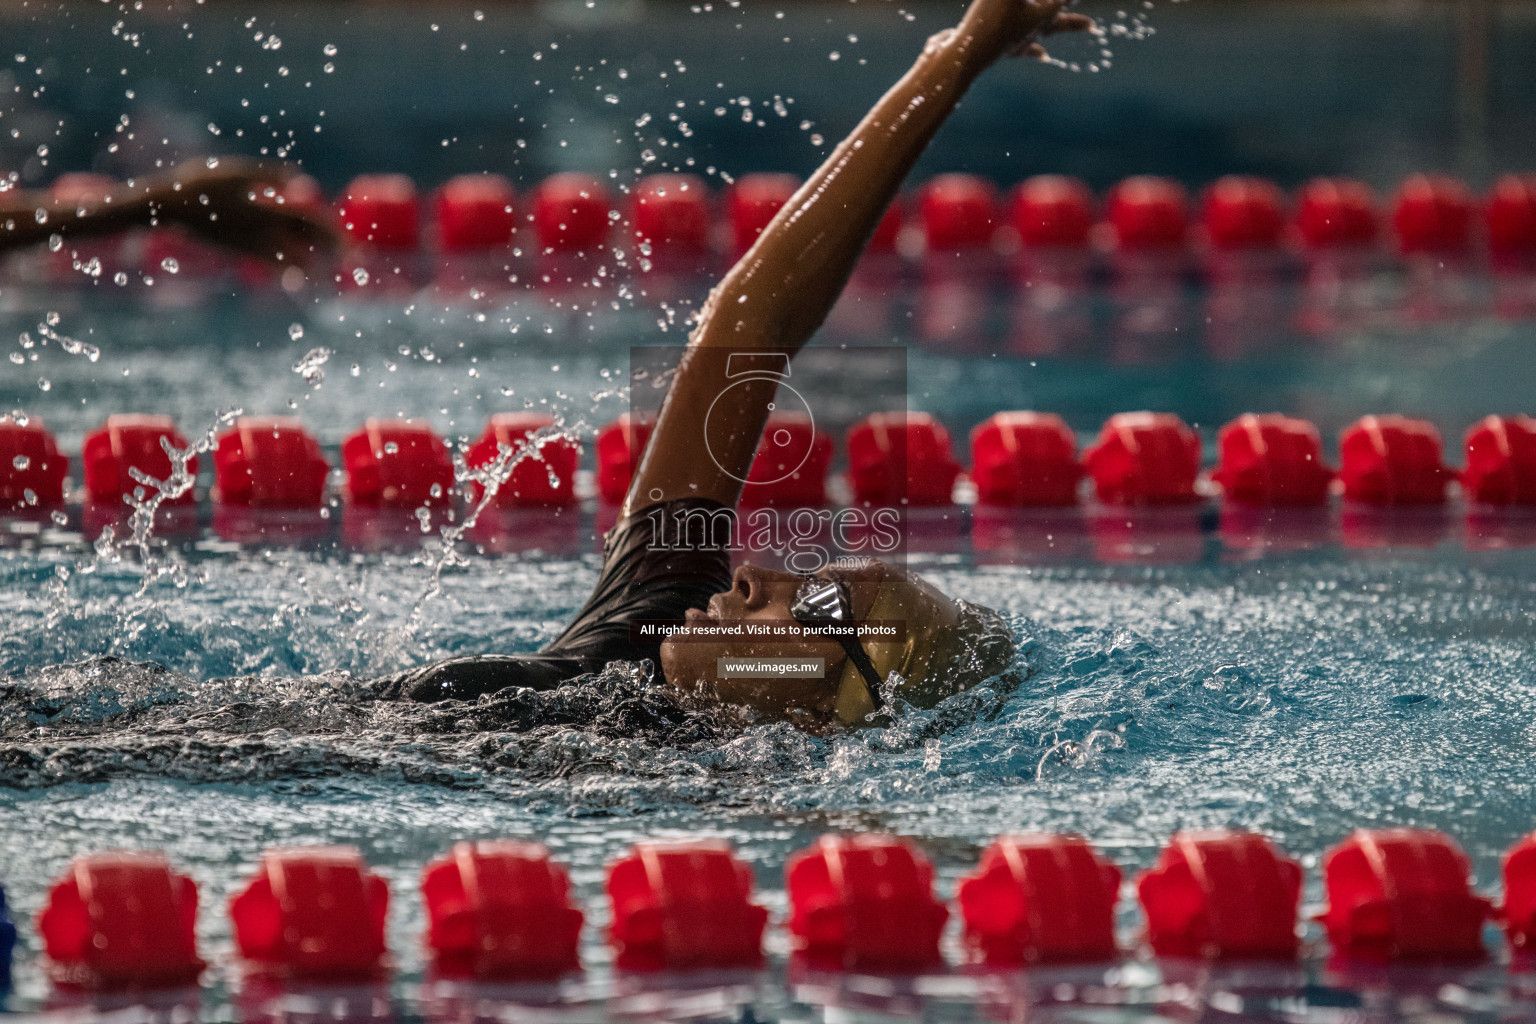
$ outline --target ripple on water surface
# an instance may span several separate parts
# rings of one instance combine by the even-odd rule
[[[938,560],[925,569],[946,590],[1005,610],[1021,643],[1012,672],[930,710],[903,709],[889,726],[841,736],[811,737],[783,725],[728,723],[716,712],[683,706],[649,681],[643,666],[617,666],[556,693],[508,691],[473,702],[418,705],[380,699],[368,680],[428,659],[476,651],[531,651],[556,633],[596,577],[596,558],[477,559],[452,571],[441,595],[417,608],[428,572],[415,558],[296,552],[191,558],[183,587],[163,580],[139,596],[140,568],[125,560],[58,577],[63,552],[0,552],[0,577],[12,612],[0,627],[0,824],[8,890],[19,913],[31,913],[74,852],[118,846],[163,847],[204,886],[206,906],[217,907],[242,884],[263,845],[301,841],[356,842],[401,894],[390,937],[405,972],[419,971],[420,907],[413,894],[420,866],[458,838],[537,835],[569,863],[588,910],[601,907],[602,865],[642,835],[708,832],[728,836],[756,868],[769,905],[783,910],[782,862],[825,829],[891,830],[920,837],[948,889],[994,834],[1030,828],[1081,831],[1127,867],[1146,866],[1169,831],[1186,826],[1263,828],[1309,863],[1356,825],[1416,824],[1449,829],[1467,846],[1485,887],[1505,846],[1536,824],[1536,791],[1529,772],[1536,579],[1528,552],[1483,561],[1459,551],[1366,560],[1325,553],[1260,563],[1143,567],[977,567]],[[205,912],[201,927],[214,954],[230,949],[225,915]],[[603,965],[600,930],[590,931],[586,961]],[[34,967],[23,968],[22,991],[43,991]]]

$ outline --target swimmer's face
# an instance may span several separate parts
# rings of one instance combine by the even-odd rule
[[[663,672],[672,685],[731,703],[744,705],[771,719],[792,719],[804,725],[825,725],[835,722],[836,689],[847,656],[842,647],[833,640],[776,639],[715,641],[669,638],[660,649]],[[688,609],[685,619],[689,625],[737,623],[749,624],[784,623],[794,621],[790,609],[804,576],[746,565],[736,568],[731,589],[712,596],[706,609]],[[826,671],[819,678],[719,678],[716,660],[722,657],[823,658]],[[901,573],[881,563],[874,562],[857,570],[837,570],[833,575],[849,584],[855,618],[865,618],[879,584]]]

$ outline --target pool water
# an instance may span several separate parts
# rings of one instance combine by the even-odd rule
[[[1318,858],[1355,827],[1410,825],[1446,829],[1468,849],[1481,890],[1496,891],[1501,852],[1536,825],[1531,666],[1536,647],[1536,547],[1468,545],[1454,504],[1428,544],[1355,547],[1326,532],[1306,544],[1247,550],[1219,534],[1215,512],[1197,514],[1175,557],[1155,550],[1105,560],[1088,540],[1063,552],[977,541],[980,518],[910,552],[911,563],[950,593],[1003,610],[1021,644],[1010,674],[928,711],[904,708],[889,727],[818,739],[779,724],[735,728],[659,701],[640,667],[622,667],[557,694],[507,693],[471,705],[415,706],[374,700],[363,680],[449,654],[533,650],[556,634],[595,580],[600,509],[493,529],[446,569],[435,539],[416,528],[356,535],[345,507],[309,540],[290,544],[231,542],[208,504],[149,551],[104,542],[78,506],[56,520],[13,524],[0,553],[6,616],[0,627],[0,874],[23,932],[11,1009],[247,1020],[330,1016],[401,1019],[855,1019],[1189,1018],[1228,1014],[1280,1020],[1525,1018],[1535,1006],[1526,976],[1503,967],[1358,975],[1330,966],[1315,924],[1301,968],[1254,973],[1127,960],[1109,969],[912,979],[809,977],[788,965],[784,932],[770,928],[768,973],[738,977],[638,979],[613,973],[603,941],[603,866],[645,836],[723,835],[753,867],[762,900],[782,920],[784,859],[827,830],[911,835],[934,861],[945,897],[994,835],[1023,829],[1081,832],[1130,873],[1149,865],[1172,830],[1202,826],[1263,830],[1307,865],[1306,904],[1322,902]],[[677,340],[642,306],[572,324],[567,310],[434,311],[425,304],[302,303],[267,294],[170,306],[88,290],[41,296],[12,288],[6,328],[12,336],[41,322],[100,347],[96,362],[49,344],[3,383],[3,404],[43,416],[68,452],[110,411],[169,411],[192,437],[222,409],[299,414],[335,458],[338,441],[367,415],[421,414],[448,436],[472,437],[493,409],[552,408],[585,434],[621,411],[631,342]],[[1465,425],[1532,395],[1531,324],[1487,318],[1364,330],[1320,341],[1282,330],[1282,344],[1245,358],[1214,356],[1196,341],[1134,362],[1111,352],[1112,320],[1096,319],[1087,346],[1058,355],[956,354],[913,334],[898,314],[892,334],[863,340],[910,344],[912,406],[931,409],[958,434],[1000,407],[1057,410],[1084,436],[1109,412],[1150,406],[1182,412],[1210,440],[1223,419],[1252,408],[1313,416],[1327,435],[1366,411],[1427,414],[1454,440]],[[570,867],[587,916],[584,978],[553,990],[455,989],[425,980],[417,879],[422,865],[460,839],[537,837]],[[199,994],[83,1002],[53,994],[40,968],[30,917],[76,853],[118,847],[162,849],[202,887],[202,951],[213,965]],[[394,888],[388,936],[398,972],[377,990],[264,993],[240,982],[224,907],[268,844],[355,843]],[[318,385],[293,369],[314,346],[333,349]],[[1140,920],[1128,890],[1119,914],[1124,944],[1133,949]],[[1005,321],[1006,297],[988,296],[983,311]],[[910,284],[897,297],[918,309],[922,289]],[[961,960],[953,924],[945,948]]]
[[[933,710],[901,709],[890,726],[832,738],[679,711],[629,665],[551,695],[503,694],[469,705],[415,706],[375,700],[366,680],[451,654],[532,651],[557,634],[596,579],[603,508],[486,519],[448,558],[433,522],[335,508],[286,537],[252,541],[205,499],[191,516],[160,516],[142,547],[126,541],[122,520],[80,507],[0,523],[0,879],[22,933],[7,1011],[59,1021],[541,1020],[1236,1022],[1517,1021],[1536,1017],[1536,985],[1490,927],[1487,965],[1367,971],[1331,963],[1318,926],[1321,855],[1356,827],[1408,825],[1447,830],[1470,854],[1479,891],[1497,894],[1500,855],[1535,826],[1536,548],[1529,520],[1472,528],[1459,501],[1425,517],[1228,524],[1215,505],[1100,532],[1100,509],[1045,520],[970,511],[915,521],[908,562],[952,594],[1002,610],[1020,643],[1012,671]],[[137,175],[161,162],[263,148],[297,159],[332,193],[358,172],[403,171],[427,189],[455,173],[497,169],[526,189],[553,171],[692,169],[719,185],[750,170],[807,172],[953,11],[941,6],[604,3],[494,7],[370,3],[365,17],[320,5],[6,7],[0,28],[18,59],[0,70],[0,168],[31,188],[68,169]],[[1143,408],[1177,412],[1200,431],[1209,461],[1218,427],[1245,411],[1282,411],[1317,423],[1333,458],[1339,430],[1365,413],[1403,412],[1435,423],[1455,463],[1463,430],[1488,413],[1536,412],[1530,281],[1510,315],[1487,278],[1453,268],[1376,269],[1342,308],[1303,286],[1303,267],[1261,268],[1238,289],[1207,289],[1178,267],[1147,294],[1117,292],[1101,266],[1065,294],[1030,292],[999,263],[866,268],[817,344],[906,346],[909,405],[934,414],[957,438],[999,409],[1057,411],[1086,443],[1110,414]],[[201,280],[195,265],[50,283],[36,260],[0,271],[0,409],[41,417],[70,454],[112,412],[165,412],[195,441],[233,411],[300,416],[335,462],[340,441],[370,416],[417,415],[462,445],[498,410],[549,410],[583,440],[626,409],[631,345],[677,344],[707,282],[449,297],[433,291],[376,301]],[[1165,173],[1197,187],[1226,172],[1266,174],[1289,188],[1315,174],[1354,174],[1384,192],[1420,169],[1521,170],[1534,164],[1530,12],[1506,5],[1490,48],[1480,137],[1457,86],[1454,18],[1440,8],[1183,4],[1154,12],[1155,41],[1117,40],[1114,70],[1070,75],[1011,64],[979,84],[913,178],[965,169],[1008,184],[1038,172],[1076,173],[1099,190],[1130,173]],[[909,835],[934,862],[945,899],[998,833],[1079,831],[1134,877],[1177,828],[1263,830],[1307,867],[1305,955],[1295,968],[1158,964],[1136,949],[1141,922],[1129,882],[1121,897],[1119,963],[995,975],[958,969],[919,978],[808,975],[789,961],[783,869],[788,856],[830,830]],[[460,839],[538,838],[569,868],[587,918],[582,976],[548,989],[451,986],[427,976],[418,883],[421,867]],[[211,968],[194,991],[96,998],[62,995],[46,981],[32,918],[74,855],[120,847],[164,850],[202,889],[198,939]],[[266,990],[241,976],[225,909],[269,844],[354,843],[391,885],[392,978],[371,988]],[[724,836],[750,864],[772,918],[763,973],[642,978],[614,972],[605,943],[604,867],[640,838]],[[953,921],[944,942],[952,966],[963,959]]]

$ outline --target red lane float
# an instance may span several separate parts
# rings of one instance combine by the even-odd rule
[[[960,467],[953,457],[950,437],[945,428],[926,412],[889,412],[873,414],[849,429],[846,439],[849,466],[848,473],[856,503],[868,505],[932,507],[949,505]]]
[[[866,247],[866,252],[887,255],[896,252],[905,221],[905,210],[901,200],[898,196],[891,204],[876,227]]]
[[[356,505],[371,507],[383,506],[413,508],[425,505],[440,506],[450,502],[455,482],[450,455],[441,438],[425,423],[408,419],[392,420],[369,418],[361,429],[343,440],[341,451],[348,497]]]
[[[1536,175],[1504,175],[1495,183],[1485,207],[1486,225],[1490,252],[1496,270],[1536,270]]]
[[[541,412],[494,413],[480,438],[468,450],[465,463],[477,469],[494,462],[504,448],[514,454],[509,457],[518,460],[497,490],[493,503],[500,508],[566,506],[578,504],[573,482],[581,459],[581,445],[567,437],[548,438],[520,458],[517,453],[527,445],[527,439],[538,431],[554,427],[555,418]],[[469,485],[468,500],[478,504],[484,488],[476,481]]]
[[[598,432],[595,442],[597,465],[597,481],[600,498],[606,504],[617,505],[622,503],[628,491],[634,470],[638,467],[641,455],[653,428],[653,422],[626,413]]]
[[[932,894],[933,867],[922,853],[906,840],[887,836],[824,836],[812,847],[790,857],[784,870],[791,909],[789,928],[802,955],[811,966],[824,969],[915,971],[942,963],[938,941],[949,912]]]
[[[205,241],[179,225],[160,225],[150,230],[144,241],[139,260],[140,270],[146,281],[158,281],[163,287],[175,283],[218,276],[236,263],[228,251],[210,242]]]
[[[1119,868],[1099,856],[1083,838],[1074,836],[1036,834],[999,837],[984,853],[975,873],[960,880],[957,897],[965,924],[965,945],[987,965],[1006,967],[1041,962],[1112,960],[1115,956],[1114,911],[1122,876]]]
[[[986,179],[971,174],[951,173],[939,175],[930,180],[919,190],[918,206],[927,252],[932,253],[951,253],[986,248],[991,244],[998,222],[996,190]]]
[[[1445,501],[1447,486],[1456,474],[1442,463],[1442,440],[1435,427],[1427,421],[1395,415],[1365,416],[1346,429],[1341,437],[1341,463],[1339,471],[1346,499],[1372,505],[1433,505]]]
[[[827,503],[825,481],[834,453],[834,444],[830,435],[816,428],[808,414],[774,413],[769,418],[742,491],[741,500],[742,507],[820,507]]]
[[[1357,181],[1341,178],[1318,178],[1307,183],[1300,191],[1297,205],[1296,226],[1306,246],[1314,250],[1341,248],[1365,248],[1375,243],[1378,231],[1378,218],[1374,196],[1369,187]]]
[[[419,198],[415,184],[409,177],[399,174],[358,175],[344,190],[337,206],[342,230],[351,244],[394,250],[407,250],[416,248],[420,235]]]
[[[1272,249],[1278,246],[1286,223],[1284,194],[1272,183],[1256,177],[1234,175],[1220,178],[1206,190],[1203,201],[1202,225],[1209,242],[1215,249],[1227,251],[1238,250]]]
[[[762,963],[762,938],[768,911],[752,902],[752,870],[734,856],[727,842],[703,840],[693,842],[643,842],[609,867],[606,887],[612,911],[609,939],[616,953],[615,964],[619,969],[641,971],[710,968],[756,967]]]
[[[1470,861],[1450,837],[1427,829],[1358,830],[1325,855],[1323,867],[1329,907],[1321,917],[1335,951],[1345,957],[1369,960],[1463,960],[1480,958],[1484,953],[1480,932],[1491,911],[1487,901],[1475,895],[1469,886]]]
[[[1077,487],[1084,472],[1076,457],[1076,437],[1063,420],[1055,414],[1022,411],[997,413],[971,431],[970,442],[972,465],[970,475],[976,485],[979,503],[1004,506],[1068,506],[1077,502]]]
[[[1399,252],[1404,255],[1463,256],[1470,252],[1474,219],[1474,201],[1463,183],[1447,176],[1418,174],[1410,177],[1402,184],[1393,201],[1392,224]]]
[[[1504,927],[1511,949],[1528,953],[1536,947],[1536,831],[1513,845],[1503,858],[1504,903],[1498,915]]]
[[[1116,247],[1121,250],[1161,250],[1180,247],[1184,244],[1187,230],[1186,195],[1181,185],[1168,179],[1150,176],[1136,176],[1124,180],[1111,189],[1106,204],[1107,221],[1112,231]]]
[[[738,178],[727,191],[726,204],[731,234],[733,256],[739,256],[747,250],[798,189],[801,183],[799,178],[791,174],[753,173]]]
[[[301,173],[293,176],[280,186],[272,185],[258,191],[256,202],[269,205],[291,207],[301,212],[316,213],[325,210],[327,202],[324,192],[316,179],[310,175]]]
[[[1318,506],[1326,503],[1334,471],[1323,462],[1321,437],[1316,427],[1308,421],[1277,414],[1246,414],[1222,427],[1218,437],[1220,463],[1211,477],[1222,486],[1225,498],[1252,505]]]
[[[547,252],[566,253],[591,251],[602,247],[607,239],[612,222],[610,212],[613,205],[607,187],[597,178],[578,172],[565,172],[545,179],[535,191],[533,215],[535,231],[540,247]]]
[[[1465,435],[1466,466],[1460,478],[1467,501],[1495,505],[1536,505],[1536,419],[1524,416],[1505,417],[1492,415],[1470,428]]]
[[[134,470],[156,480],[167,481],[172,472],[172,460],[162,446],[162,438],[176,449],[184,450],[190,447],[184,436],[177,430],[171,417],[159,415],[116,414],[109,416],[104,426],[86,436],[82,449],[84,482],[88,501],[117,504],[139,492],[146,499],[155,494],[158,488],[134,479]],[[167,505],[192,505],[195,501],[193,489],[189,487],[178,496],[165,499]],[[186,469],[189,474],[196,475],[198,459],[193,455],[187,460]]]
[[[1201,464],[1201,446],[1199,436],[1177,415],[1165,413],[1134,412],[1115,414],[1102,428],[1097,442],[1084,453],[1084,463],[1094,482],[1098,498],[1107,504],[1124,506],[1192,503],[1200,498],[1194,488]]]
[[[446,254],[501,249],[511,246],[516,229],[516,200],[512,185],[504,176],[493,174],[467,174],[452,178],[438,189],[433,199],[435,234],[438,249]]]
[[[59,452],[56,441],[36,416],[30,417],[24,425],[12,417],[0,417],[0,510],[24,510],[28,508],[53,508],[63,504],[63,486],[69,459]]]
[[[36,921],[54,980],[63,986],[96,989],[119,989],[179,986],[194,983],[205,965],[196,952],[195,927],[198,900],[196,884],[188,877],[173,872],[164,855],[153,853],[109,852],[75,858],[67,875],[53,886]]]
[[[266,508],[314,508],[322,505],[329,466],[317,441],[295,417],[240,417],[232,428],[219,436],[213,454],[216,477],[214,497],[221,504]]]
[[[1164,849],[1155,867],[1137,877],[1138,893],[1145,912],[1148,942],[1158,956],[1181,958],[1294,959],[1299,943],[1296,926],[1302,874],[1299,864],[1283,856],[1266,837],[1252,833],[1210,832],[1178,832]]]
[[[369,872],[360,852],[350,846],[275,848],[265,851],[256,875],[229,905],[239,954],[257,971],[309,978],[371,977],[383,969],[386,952],[384,928],[389,896],[386,880]]]
[[[421,887],[428,918],[427,947],[433,953],[436,972],[448,976],[465,976],[485,980],[550,978],[579,969],[578,942],[585,915],[571,903],[571,883],[564,868],[550,860],[548,850],[540,844],[511,841],[458,842],[449,855],[424,867]]]
[[[655,267],[666,270],[681,264],[695,267],[708,254],[711,228],[711,214],[707,187],[698,176],[682,174],[657,174],[646,177],[636,184],[631,194],[631,220],[634,239],[642,247],[641,255]]]
[[[1074,178],[1056,175],[1040,175],[1028,179],[1015,187],[1011,194],[1009,222],[1017,233],[1022,246],[1028,248],[1075,248],[1087,245],[1093,222],[1093,195],[1086,185]]]

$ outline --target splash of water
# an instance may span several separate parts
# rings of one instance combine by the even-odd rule
[[[237,407],[218,410],[212,423],[184,449],[176,447],[167,435],[160,438],[161,447],[170,461],[170,472],[164,480],[156,479],[137,467],[130,467],[130,476],[140,486],[130,495],[124,495],[124,502],[134,509],[128,520],[130,535],[119,544],[110,538],[111,527],[104,528],[103,535],[109,545],[130,546],[139,552],[145,570],[136,597],[142,597],[157,580],[170,577],[179,588],[186,585],[185,567],[181,559],[172,555],[161,558],[154,551],[153,536],[156,516],[163,504],[176,499],[190,491],[195,483],[195,474],[188,465],[195,456],[209,452],[215,446],[218,431],[232,422],[244,411]]]
[[[462,494],[472,493],[471,484],[479,488],[480,498],[460,521],[442,526],[436,551],[429,563],[431,577],[402,629],[409,636],[418,628],[428,603],[442,593],[442,575],[447,568],[469,565],[469,561],[459,548],[463,535],[474,526],[518,466],[528,460],[544,462],[542,451],[546,445],[559,441],[580,442],[581,435],[587,428],[583,420],[567,426],[558,421],[534,431],[515,446],[499,444],[494,458],[478,466],[469,465],[462,447],[452,453],[456,485]],[[560,482],[551,467],[548,474],[552,486]]]

